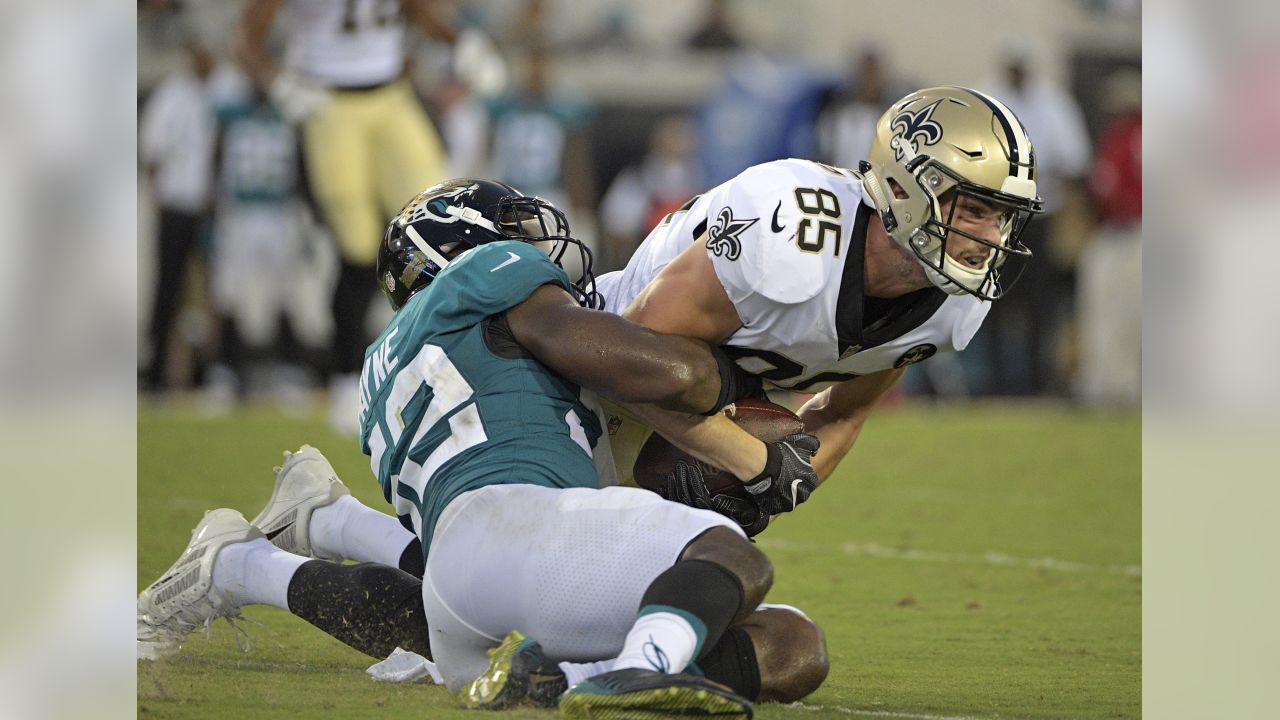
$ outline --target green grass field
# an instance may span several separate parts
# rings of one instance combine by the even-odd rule
[[[758,718],[896,718],[944,720],[1002,718],[1129,718],[1141,715],[1140,423],[1137,415],[1099,416],[1046,405],[983,404],[953,408],[886,408],[873,419],[852,454],[809,504],[769,528],[759,543],[775,561],[777,582],[769,599],[802,607],[825,629],[832,665],[827,683],[799,706],[758,705]],[[227,624],[216,624],[209,640],[195,635],[175,661],[137,664],[139,718],[472,718],[479,714],[458,709],[442,687],[375,684],[364,672],[371,660],[280,610],[249,607],[251,652],[241,653]],[[355,442],[334,437],[320,419],[289,418],[263,409],[212,420],[177,408],[140,407],[138,433],[138,586],[141,590],[174,560],[205,509],[229,505],[252,517],[268,498],[281,451],[307,442],[323,449],[356,495],[375,508],[384,503]],[[554,712],[529,710],[507,713],[510,717],[552,718]]]

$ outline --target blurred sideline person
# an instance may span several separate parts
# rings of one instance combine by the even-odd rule
[[[495,99],[489,106],[492,123],[492,144],[490,162],[495,179],[511,184],[567,210],[578,225],[580,239],[596,252],[597,245],[591,228],[584,229],[591,212],[595,192],[587,139],[584,130],[590,110],[583,102],[556,90],[552,77],[553,65],[549,49],[538,42],[527,53],[524,79],[505,96]],[[566,269],[571,278],[580,277],[584,269],[576,265],[578,257],[565,257]]]
[[[899,382],[907,366],[939,353],[964,350],[996,300],[1004,295],[1031,254],[1019,239],[1025,224],[1041,207],[1031,142],[1018,119],[998,99],[958,86],[915,91],[892,105],[881,117],[867,158],[856,171],[793,158],[759,165],[693,199],[654,228],[623,271],[602,275],[597,282],[608,309],[651,329],[710,341],[775,389],[817,394],[798,411],[807,429],[822,441],[813,463],[820,479],[826,479],[854,444],[875,405]],[[615,430],[612,446],[622,484],[633,483],[627,472],[651,430],[628,410],[605,403],[602,423]],[[722,508],[756,533],[764,528],[751,507]],[[704,489],[685,487],[674,479],[665,496],[683,501],[699,497]]]
[[[886,105],[911,89],[893,80],[886,69],[879,51],[872,49],[862,53],[851,64],[844,83],[819,113],[816,130],[818,152],[824,161],[837,166],[854,167],[862,160],[875,137],[877,124]]]
[[[222,406],[261,387],[279,386],[278,397],[300,399],[307,382],[301,366],[297,329],[306,329],[308,318],[300,306],[313,298],[300,292],[304,273],[312,271],[302,237],[297,189],[297,141],[294,130],[260,90],[237,74],[234,85],[228,79],[226,97],[218,108],[219,125],[218,188],[211,273],[212,300],[221,320],[217,358],[206,375],[205,397]]]
[[[332,301],[334,332],[331,365],[332,423],[337,431],[355,435],[353,419],[358,401],[356,382],[367,337],[364,325],[373,291],[366,282],[376,259],[378,234],[385,218],[422,187],[443,180],[447,165],[438,136],[406,78],[405,32],[406,21],[428,36],[454,44],[474,72],[486,72],[500,62],[476,30],[457,33],[437,16],[435,2],[416,0],[250,0],[243,13],[235,40],[237,54],[254,81],[265,90],[287,119],[300,125],[308,188],[324,221],[335,235],[342,259]],[[278,66],[268,51],[267,37],[282,7],[288,11],[288,31],[283,66]]]
[[[1110,118],[1099,137],[1089,184],[1097,225],[1091,241],[1081,252],[1077,301],[1080,315],[1081,359],[1077,390],[1081,400],[1093,407],[1130,407],[1139,403],[1141,387],[1141,306],[1142,148],[1141,77],[1137,70],[1120,70],[1107,79],[1103,99]]]
[[[431,188],[412,200],[386,229],[377,276],[397,314],[369,350],[362,382],[362,446],[400,521],[355,502],[323,456],[310,447],[286,457],[272,499],[251,526],[234,509],[209,512],[176,565],[138,597],[140,655],[171,656],[190,630],[249,604],[269,604],[293,612],[354,647],[380,657],[398,644],[433,658],[451,691],[471,707],[497,709],[521,702],[560,707],[566,718],[633,712],[750,718],[752,698],[796,700],[817,688],[827,673],[825,643],[818,627],[795,609],[759,606],[772,583],[772,566],[735,524],[718,514],[668,502],[637,488],[598,488],[592,446],[607,439],[579,396],[588,387],[632,403],[656,403],[677,422],[700,413],[718,451],[708,458],[748,478],[764,467],[771,447],[741,431],[718,411],[752,385],[748,376],[706,342],[657,334],[588,306],[594,294],[590,275],[576,284],[536,245],[553,244],[555,258],[576,244],[560,211],[497,182],[458,180]],[[797,485],[812,484],[812,470],[795,455],[760,496],[795,505]],[[362,560],[354,567],[308,557]],[[703,676],[683,672],[696,660]],[[806,435],[773,444],[790,448]]]
[[[695,156],[696,132],[692,119],[684,115],[675,115],[661,119],[650,133],[647,153],[639,163],[624,168],[611,183],[601,202],[600,215],[604,240],[601,244],[604,257],[597,260],[601,267],[615,269],[622,267],[649,230],[704,186],[701,169]]]
[[[694,51],[713,51],[722,52],[733,51],[743,46],[729,10],[728,0],[707,0],[706,5],[706,13],[700,24],[685,42],[687,48]]]
[[[162,81],[149,98],[139,117],[139,151],[144,171],[149,179],[158,209],[156,285],[149,334],[151,357],[144,379],[144,387],[151,392],[167,389],[167,374],[172,331],[181,302],[191,257],[203,241],[213,197],[214,161],[217,125],[208,86],[215,64],[213,55],[201,45],[191,41],[187,47],[189,65]]]
[[[1039,261],[1028,267],[1024,288],[994,318],[988,335],[993,393],[1010,395],[1045,394],[1063,395],[1068,390],[1066,376],[1067,331],[1072,320],[1076,256],[1080,236],[1062,232],[1080,200],[1090,157],[1090,147],[1082,113],[1068,91],[1035,74],[1028,47],[1014,46],[1007,49],[1002,73],[987,89],[1016,113],[1036,142],[1038,181],[1044,200],[1044,216],[1029,228],[1026,242],[1040,253]]]

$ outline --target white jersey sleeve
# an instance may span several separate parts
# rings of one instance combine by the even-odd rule
[[[793,305],[810,300],[819,293],[826,278],[828,260],[819,253],[801,251],[795,244],[801,215],[793,195],[800,181],[790,163],[773,163],[752,167],[721,187],[709,200],[707,219],[707,249],[715,271],[745,327],[757,326],[776,313],[777,305]]]

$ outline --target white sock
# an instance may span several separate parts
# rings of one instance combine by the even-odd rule
[[[611,671],[614,667],[614,660],[600,661],[583,663],[561,662],[557,665],[564,672],[569,688],[589,678]]]
[[[213,584],[215,589],[227,595],[238,605],[265,604],[289,611],[287,599],[289,583],[299,567],[311,559],[289,553],[276,547],[263,537],[251,541],[226,545],[219,553],[214,562],[213,573]]]
[[[699,634],[693,623],[702,624],[686,614],[668,611],[674,608],[666,610],[651,611],[641,615],[627,635],[622,652],[614,663],[613,669],[638,668],[668,673],[680,673],[686,668],[701,645],[700,636],[705,636],[705,629]]]
[[[315,510],[311,516],[308,535],[314,555],[328,559],[342,559],[377,563],[397,568],[405,548],[416,536],[392,516],[365,506],[352,496],[343,496],[330,505]]]

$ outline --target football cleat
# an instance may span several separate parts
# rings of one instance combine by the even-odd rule
[[[562,717],[583,720],[651,720],[668,717],[699,717],[750,720],[753,714],[751,703],[718,683],[688,673],[668,674],[639,668],[626,668],[598,675],[572,687],[562,695],[559,705]]]
[[[567,680],[557,664],[546,659],[541,646],[537,641],[526,638],[518,631],[513,631],[497,646],[487,651],[490,662],[485,672],[462,689],[459,696],[465,706],[471,709],[497,710],[507,708],[526,700],[543,707],[555,707],[559,697],[567,688]]]
[[[296,452],[284,452],[284,464],[276,470],[275,489],[267,505],[250,523],[257,528],[276,546],[293,554],[330,560],[343,560],[344,558],[326,557],[313,553],[309,537],[309,525],[312,514],[316,509],[327,506],[350,493],[326,458],[314,447],[304,445]]]
[[[239,617],[238,607],[214,587],[212,579],[214,563],[219,552],[227,545],[262,538],[263,534],[249,524],[239,512],[228,508],[208,511],[193,531],[191,540],[176,562],[155,582],[139,594],[137,602],[137,651],[139,659],[156,660],[174,655],[179,651],[183,640],[189,633],[201,627],[207,631],[214,619]]]

